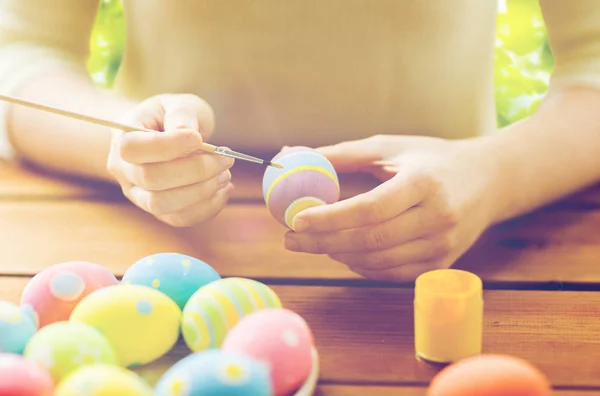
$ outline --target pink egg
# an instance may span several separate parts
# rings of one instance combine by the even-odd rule
[[[49,373],[33,362],[27,360],[20,355],[10,354],[0,354],[0,396],[51,396],[53,393],[54,383]]]
[[[303,318],[290,310],[277,308],[270,308],[257,311],[241,319],[229,332],[226,337],[221,349],[245,354],[268,364],[270,368],[273,389],[276,396],[287,395],[297,390],[307,378],[311,370],[314,339],[312,332]]]
[[[26,286],[21,297],[21,305],[31,307],[41,328],[51,323],[68,320],[72,311],[79,301],[95,290],[108,286],[118,284],[118,280],[112,273],[102,266],[92,263],[80,261],[75,261],[54,265],[42,271],[32,278]]]

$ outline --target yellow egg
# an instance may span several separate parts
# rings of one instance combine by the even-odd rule
[[[100,364],[93,365],[84,367],[74,372],[67,377],[59,384],[54,393],[55,396],[153,396],[153,389],[146,383],[135,373],[120,367]]]
[[[117,285],[103,288],[87,296],[76,306],[71,315],[70,320],[74,322],[83,322],[95,327],[100,330],[113,346],[121,365],[133,367],[152,362],[167,353],[175,344],[179,335],[179,324],[181,316],[181,310],[175,302],[164,294],[149,287],[136,285]]]

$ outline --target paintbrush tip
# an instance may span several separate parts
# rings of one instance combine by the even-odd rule
[[[269,161],[268,166],[271,166],[279,169],[283,169],[283,166],[279,164],[271,162],[270,163]]]

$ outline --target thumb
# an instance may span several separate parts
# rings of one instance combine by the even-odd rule
[[[357,172],[372,168],[377,162],[382,160],[383,151],[379,149],[380,144],[373,138],[364,139],[344,142],[337,144],[318,148],[315,150],[327,158],[338,172],[343,173]]]

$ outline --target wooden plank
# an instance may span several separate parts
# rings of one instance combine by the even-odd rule
[[[394,386],[370,386],[348,385],[321,385],[318,389],[314,396],[427,396],[426,391],[426,387]],[[563,390],[557,390],[553,392],[553,396],[592,396],[598,394],[598,390],[583,391]]]
[[[81,202],[41,202],[9,203],[0,203],[0,248],[3,252],[4,274],[33,274],[48,266],[58,262],[74,260],[88,260],[105,266],[118,275],[122,275],[126,268],[141,257],[158,252],[171,251],[187,254],[203,259],[212,265],[221,273],[252,277],[265,277],[326,278],[337,275],[347,278],[358,278],[341,264],[335,263],[325,256],[311,256],[284,251],[281,244],[284,228],[274,221],[262,205],[231,205],[214,221],[204,226],[187,229],[180,229],[169,227],[129,204],[112,204]]]
[[[107,197],[112,199],[119,198],[124,200],[119,189],[107,184],[87,181],[67,176],[52,174],[30,165],[11,165],[0,161],[0,200],[31,198],[62,199]],[[232,196],[233,201],[262,201],[262,179],[265,167],[259,165],[242,163],[238,163],[231,169],[233,182],[235,186],[235,190]],[[363,174],[340,175],[341,193],[342,199],[350,197],[375,187],[379,182],[369,175]]]
[[[314,396],[426,396],[426,387],[396,386],[370,386],[348,385],[320,385]]]
[[[69,197],[79,197],[97,194],[97,189],[94,189],[91,184],[64,178],[52,177],[39,171],[34,171],[28,167],[9,164],[0,160],[0,200],[4,199],[30,199],[34,198],[63,199]]]
[[[338,384],[349,383],[367,385],[399,385],[426,386],[438,370],[418,362],[414,356],[412,290],[395,288],[330,287],[312,286],[273,286],[284,306],[302,315],[312,327],[321,357],[321,382]],[[597,308],[600,304],[600,293],[588,292],[510,291],[493,290],[485,292],[485,316],[484,353],[510,354],[529,360],[546,374],[555,387],[594,387],[600,390],[600,377],[596,374],[600,364],[600,343],[597,336],[600,332],[600,318],[597,314]],[[154,381],[166,368],[190,352],[181,342],[168,356],[139,370],[150,382]],[[28,278],[0,278],[0,300],[16,301]]]
[[[106,266],[120,276],[132,262],[144,256],[158,252],[173,251],[188,254],[205,260],[223,274],[263,278],[342,280],[362,279],[342,265],[323,255],[312,255],[289,252],[283,249],[282,240],[285,229],[272,218],[263,204],[231,204],[215,219],[206,225],[185,229],[171,228],[129,204],[77,201],[37,202],[0,202],[0,248],[3,253],[4,271],[9,274],[33,274],[50,265],[59,262],[79,259],[92,261]],[[455,267],[478,273],[486,282],[567,282],[600,283],[600,211],[576,212],[555,210],[540,213],[495,228],[485,235],[476,245]]]
[[[110,188],[105,185],[50,173],[29,164],[9,164],[0,160],[0,200],[23,197],[40,197],[62,199],[73,197],[113,196],[119,193],[118,189]],[[262,196],[261,184],[264,171],[264,167],[242,162],[237,162],[232,169],[232,179],[236,187],[234,194],[234,200],[245,200],[262,201]],[[600,183],[576,193],[548,207],[551,210],[566,210],[577,211],[596,210],[600,209]],[[341,195],[344,199],[369,190],[380,183],[371,176],[366,174],[340,174]],[[264,155],[265,159],[270,155]]]

